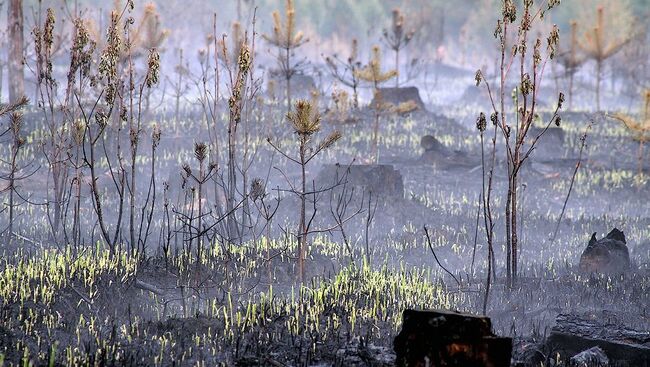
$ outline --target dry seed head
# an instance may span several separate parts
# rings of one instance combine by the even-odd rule
[[[503,0],[502,7],[502,12],[503,18],[506,22],[510,23],[514,23],[516,20],[516,7],[513,1],[514,0]]]
[[[98,126],[102,129],[106,127],[107,125],[107,120],[108,118],[106,114],[103,110],[100,110],[95,113],[95,120]]]
[[[137,130],[134,126],[132,129],[131,127],[129,131],[130,143],[132,147],[138,146],[137,145],[139,141],[139,130]]]
[[[497,38],[499,38],[502,34],[503,31],[502,22],[500,18],[497,22],[494,33],[494,37]]]
[[[120,109],[120,120],[126,122],[128,119],[128,112],[127,107],[126,105],[122,105]]]
[[[154,124],[153,126],[152,135],[152,142],[154,149],[157,148],[160,142],[161,136],[161,130],[158,124]]]
[[[87,76],[90,72],[93,54],[96,46],[95,42],[91,40],[89,32],[84,21],[80,18],[74,19],[74,33],[71,54],[70,68],[68,78],[72,80],[73,84],[76,76],[76,71],[81,70],[82,75]]]
[[[264,184],[261,178],[254,178],[251,184],[250,193],[250,197],[254,202],[266,196]]]
[[[485,113],[481,112],[478,117],[476,122],[476,126],[478,130],[482,133],[485,131],[487,124]]]
[[[482,80],[482,72],[479,68],[476,72],[475,76],[476,86],[478,87],[480,84]]]
[[[490,121],[496,126],[498,122],[498,112],[493,112],[490,117]]]
[[[160,56],[155,48],[150,50],[148,60],[148,71],[146,77],[145,83],[147,88],[151,88],[153,85],[157,84],[159,80],[160,60]]]
[[[558,108],[561,109],[565,100],[565,96],[563,92],[560,92],[558,98]]]
[[[50,7],[47,10],[46,20],[44,25],[43,40],[49,51],[53,45],[54,39],[54,33],[55,17],[54,12]]]
[[[525,96],[529,95],[532,91],[533,86],[530,77],[529,73],[525,73],[521,82],[521,93]]]
[[[561,0],[549,0],[548,2],[547,9],[549,10],[553,8],[561,3]]]
[[[557,51],[560,40],[560,38],[559,29],[557,25],[554,25],[549,36],[547,40],[547,50],[550,59],[554,59],[555,56]]]
[[[561,117],[558,115],[557,115],[554,121],[555,125],[558,127],[560,127],[561,123]]]
[[[117,90],[117,74],[118,66],[122,44],[119,29],[119,15],[114,10],[111,14],[111,22],[107,32],[107,39],[106,46],[101,55],[99,65],[99,72],[100,76],[108,81],[105,91],[105,102],[110,105],[115,101]]]
[[[251,64],[251,54],[248,45],[244,42],[241,46],[238,58],[238,65],[241,72],[245,74],[249,71]]]
[[[542,60],[540,48],[541,48],[541,41],[538,37],[536,40],[536,42],[534,47],[533,58],[534,63],[537,67],[541,62],[541,58]]]

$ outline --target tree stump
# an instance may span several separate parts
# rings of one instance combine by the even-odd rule
[[[629,250],[626,245],[626,241],[624,233],[615,227],[607,236],[599,240],[596,239],[596,233],[593,233],[588,245],[581,255],[579,265],[581,271],[596,273],[621,273],[627,271],[630,266]]]
[[[421,367],[456,366],[494,367],[509,366],[512,352],[512,338],[496,337],[492,332],[490,319],[486,317],[476,316],[456,312],[432,310],[427,311],[405,310],[403,314],[403,325],[401,331],[394,340],[394,346],[397,366]]]
[[[419,110],[426,110],[424,103],[420,96],[419,91],[417,87],[400,87],[398,88],[379,88],[379,93],[381,97],[381,102],[384,104],[388,103],[397,106],[403,103],[413,101]],[[373,108],[377,105],[376,96],[371,102],[370,106]]]

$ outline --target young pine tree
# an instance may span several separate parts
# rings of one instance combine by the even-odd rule
[[[400,61],[400,51],[409,44],[413,38],[415,31],[405,29],[405,19],[404,15],[398,7],[392,11],[392,20],[391,29],[383,29],[383,36],[385,41],[391,50],[392,49],[395,53],[395,70],[399,71]],[[397,73],[396,78],[396,87],[399,87],[399,76]]]
[[[570,22],[571,30],[571,38],[569,48],[570,49],[559,52],[558,57],[558,61],[564,67],[565,76],[568,80],[568,99],[569,109],[572,109],[574,77],[580,66],[587,60],[582,54],[578,53],[578,24],[576,20]]]
[[[358,90],[360,81],[357,72],[361,67],[361,63],[358,59],[358,43],[357,39],[353,39],[349,56],[344,60],[337,55],[329,56],[324,59],[331,75],[340,82],[353,90],[353,108],[357,110],[359,106],[358,99]]]
[[[608,9],[609,11],[606,17],[605,7],[601,5],[597,9],[595,24],[585,33],[583,39],[579,40],[579,45],[588,58],[596,61],[596,102],[597,110],[600,110],[601,83],[603,66],[605,61],[620,51],[631,39],[630,33],[628,29],[621,24],[626,20],[631,22],[629,10],[622,4],[612,2]]]
[[[280,73],[284,78],[286,82],[286,95],[287,111],[290,111],[291,105],[291,80],[301,65],[292,62],[292,55],[293,51],[308,41],[304,36],[303,32],[296,30],[295,17],[295,10],[293,0],[286,0],[285,15],[285,20],[283,23],[279,11],[273,11],[273,33],[269,35],[263,35],[263,38],[268,42],[278,48],[279,53],[277,58]]]
[[[321,116],[313,104],[305,100],[300,100],[296,102],[294,110],[287,114],[287,119],[290,123],[297,137],[298,149],[298,156],[294,158],[279,148],[267,138],[268,143],[287,159],[300,166],[301,174],[300,187],[294,187],[292,184],[292,192],[299,197],[300,202],[299,223],[297,236],[298,240],[298,260],[297,277],[301,283],[304,279],[304,265],[309,234],[312,221],[307,219],[306,207],[308,198],[312,196],[315,203],[315,190],[308,189],[307,184],[307,165],[322,151],[332,146],[341,136],[340,132],[334,131],[316,145],[313,140],[314,135],[320,131],[321,127]]]
[[[382,71],[381,58],[381,51],[378,46],[374,46],[372,52],[372,58],[366,66],[356,71],[356,76],[361,80],[371,83],[374,91],[374,120],[372,144],[372,153],[374,162],[378,164],[379,121],[382,113],[386,108],[386,105],[382,99],[381,93],[379,89],[380,85],[397,76],[398,72],[395,70]]]

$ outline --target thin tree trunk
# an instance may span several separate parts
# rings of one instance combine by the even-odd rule
[[[512,198],[513,188],[512,190],[513,183],[512,179],[513,175],[512,170],[511,163],[508,159],[508,189],[506,199],[505,215],[506,227],[506,272],[507,284],[510,286],[512,283],[512,237],[511,233],[512,229],[511,227],[512,221],[512,210],[511,212],[512,204]]]
[[[512,180],[513,184],[512,190],[511,215],[511,232],[512,265],[511,267],[512,275],[511,284],[515,285],[518,274],[517,268],[518,258],[518,243],[517,220],[518,215],[517,206],[517,170],[520,168],[515,166]],[[519,154],[518,150],[515,154],[518,160]]]
[[[23,56],[24,52],[23,13],[22,0],[10,0],[8,10],[8,27],[9,49],[8,51],[9,101],[12,102],[16,101],[24,95],[24,75]]]
[[[285,69],[286,76],[285,74],[286,82],[286,92],[287,110],[288,114],[291,110],[291,76],[292,78],[290,67],[291,69],[290,58],[290,49],[286,48],[286,71]]]
[[[397,49],[395,53],[396,54],[395,61],[395,70],[397,71],[396,80],[396,88],[399,88],[399,49]]]
[[[572,110],[573,108],[573,103],[572,105],[573,99],[573,93],[574,77],[575,71],[573,70],[572,69],[569,73],[569,92],[568,90],[569,98],[569,110]]]
[[[601,60],[597,60],[597,64],[596,83],[596,105],[597,111],[601,111],[600,100],[600,90],[601,78],[602,66],[602,62]]]
[[[306,216],[306,160],[305,162],[306,152],[305,141],[301,141],[300,149],[301,171],[301,190],[300,197],[301,201],[300,220],[299,230],[300,232],[298,244],[298,277],[300,282],[302,283],[304,279],[304,265],[307,239]]]

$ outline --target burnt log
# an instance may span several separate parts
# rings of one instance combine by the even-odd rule
[[[492,333],[490,318],[449,311],[429,310],[425,311],[405,310],[403,314],[403,322],[402,329],[393,342],[396,355],[396,365],[413,367],[428,366],[434,367],[447,366],[501,367],[510,365],[512,350],[512,338],[498,337]]]
[[[556,322],[547,340],[547,344],[551,350],[557,350],[567,359],[590,348],[599,347],[614,366],[650,366],[650,331],[635,330],[625,325],[617,315],[605,311],[591,314],[561,314],[556,318]]]

